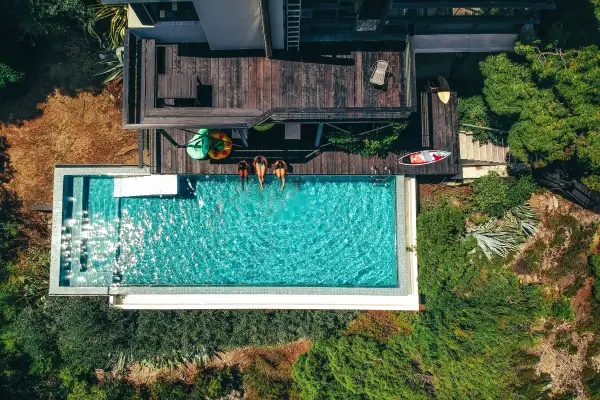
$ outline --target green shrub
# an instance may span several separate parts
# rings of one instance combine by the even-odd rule
[[[533,245],[523,253],[523,258],[527,266],[527,270],[531,272],[535,272],[539,270],[541,264],[541,259],[542,255],[547,248],[546,243],[541,239],[537,239]]]
[[[505,212],[509,209],[509,187],[508,180],[500,177],[497,173],[491,173],[486,176],[480,178],[475,181],[473,185],[474,202],[478,210],[482,211],[490,216],[499,218],[503,216]]]
[[[226,367],[222,369],[212,368],[206,368],[199,371],[195,378],[194,389],[190,398],[197,400],[214,399],[224,397],[228,395],[235,390],[243,393],[242,387],[241,374],[237,368],[232,368]]]
[[[32,363],[31,365],[32,373],[43,374],[50,373],[59,362],[59,353],[56,344],[56,338],[55,331],[49,327],[51,326],[51,316],[38,308],[26,307],[18,316],[15,322],[11,325],[12,333],[16,339],[19,347],[31,358]]]
[[[315,400],[319,399],[342,400],[377,399],[377,400],[408,399],[415,400],[432,398],[427,375],[420,368],[419,363],[411,359],[404,348],[393,341],[383,342],[355,335],[334,338],[316,343],[307,354],[300,357],[296,363],[294,373],[300,396],[303,400]]]
[[[501,218],[505,212],[512,208],[525,203],[536,189],[536,185],[530,176],[523,176],[519,178],[502,178],[496,173],[491,173],[476,180],[473,185],[474,202],[477,210],[485,213],[492,217]]]
[[[243,380],[244,386],[248,391],[253,393],[253,398],[264,400],[277,400],[283,398],[292,391],[293,385],[291,377],[287,371],[281,369],[279,364],[280,360],[272,360],[267,358],[257,357],[251,365],[244,370],[243,375]]]
[[[150,396],[152,400],[184,400],[189,399],[192,391],[192,386],[180,381],[174,381],[156,380],[149,388]]]
[[[574,319],[574,314],[571,301],[567,298],[563,298],[554,302],[551,307],[551,311],[552,317],[562,320],[573,321]]]
[[[19,81],[23,78],[23,74],[14,70],[7,65],[0,62],[0,88],[4,87],[10,83],[14,83]]]
[[[365,157],[374,157],[372,156],[386,157],[394,148],[394,146],[407,126],[407,122],[397,122],[386,128],[364,134],[363,132],[367,130],[362,124],[345,126],[346,133],[338,130],[326,134],[328,141],[338,148],[348,153],[355,154],[359,154]]]
[[[587,186],[590,190],[600,191],[600,176],[598,175],[587,175],[589,176],[582,177],[581,180],[583,184]]]
[[[568,298],[574,297],[581,288],[585,285],[586,279],[584,276],[578,276],[573,284],[572,284],[568,287],[567,287],[563,293],[564,296]]]
[[[92,385],[84,381],[80,381],[76,382],[70,391],[67,396],[67,400],[140,400],[140,397],[134,388],[123,381],[118,379],[108,378],[108,379],[98,384]],[[182,398],[165,397],[165,400],[174,400],[185,399]]]
[[[582,258],[582,254],[587,253],[594,233],[594,226],[582,226],[577,219],[569,215],[560,215],[562,216],[552,217],[548,222],[549,227],[553,230],[554,236],[550,244],[551,247],[569,245],[560,254],[555,261],[559,267],[549,271],[556,279],[568,273],[574,273],[578,275],[583,275],[588,273],[588,264],[584,258]]]
[[[600,306],[600,254],[594,254],[590,256],[588,261],[591,275],[594,277],[593,290],[593,296],[596,303]]]
[[[522,204],[526,202],[530,197],[532,193],[534,193],[537,188],[537,186],[530,175],[525,175],[518,178],[509,178],[509,190],[508,195],[509,207],[514,207]]]
[[[500,145],[507,137],[507,133],[501,131],[504,127],[499,124],[498,118],[491,113],[482,95],[478,95],[467,98],[460,98],[458,106],[459,120],[461,125],[465,124],[488,128],[492,128],[494,130],[480,129],[472,126],[464,127],[465,130],[473,133],[473,139],[483,143],[492,142]]]
[[[585,365],[582,375],[582,381],[584,385],[584,389],[586,393],[590,399],[596,399],[600,398],[600,374],[592,367]]]

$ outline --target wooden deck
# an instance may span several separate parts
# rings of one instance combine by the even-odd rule
[[[423,166],[405,166],[397,163],[398,154],[389,154],[387,158],[374,158],[370,159],[337,151],[330,146],[323,147],[321,153],[315,153],[313,137],[300,141],[285,141],[288,145],[265,148],[236,148],[229,159],[219,162],[208,160],[193,160],[187,154],[185,148],[179,148],[175,146],[156,130],[149,130],[152,169],[152,173],[171,174],[235,174],[237,170],[236,163],[242,159],[250,160],[254,155],[263,154],[270,160],[285,159],[291,165],[293,174],[317,175],[372,175],[377,174],[454,175],[459,172],[458,124],[457,107],[458,103],[457,96],[453,93],[449,104],[445,105],[435,96],[430,96],[430,102],[424,110],[431,113],[431,148],[450,151],[452,155],[444,161]],[[183,144],[190,140],[192,134],[180,129],[168,129],[167,133],[179,144]],[[417,137],[417,141],[420,147],[421,138]],[[407,149],[407,152],[419,149]],[[248,140],[252,143],[252,135]]]
[[[403,107],[407,101],[402,98],[400,85],[404,79],[402,67],[404,54],[400,52],[357,52],[332,58],[293,60],[266,59],[262,57],[214,57],[209,53],[204,56],[185,56],[180,54],[180,46],[176,45],[158,46],[157,51],[164,52],[164,66],[156,66],[160,72],[157,79],[157,98],[162,99],[199,99],[199,107],[257,109],[263,112],[278,108],[294,109],[317,108],[344,108],[365,107],[386,108]],[[369,84],[370,75],[377,60],[389,61],[389,90],[384,91]]]
[[[194,44],[161,45],[150,39],[138,39],[129,32],[126,38],[126,70],[124,86],[124,127],[129,128],[183,128],[197,126],[212,128],[250,127],[267,119],[275,121],[345,121],[355,119],[378,121],[406,118],[416,110],[414,60],[414,52],[411,40],[404,51],[354,51],[334,56],[275,54],[272,60],[261,56],[228,52],[215,52]],[[389,65],[385,87],[375,87],[368,82],[377,60],[387,60]]]

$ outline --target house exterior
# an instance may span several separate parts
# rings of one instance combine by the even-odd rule
[[[443,52],[489,50],[489,45],[498,45],[510,35],[514,38],[524,25],[537,23],[539,10],[554,8],[554,0],[484,0],[474,1],[454,0],[440,1],[418,0],[222,0],[218,1],[202,0],[185,1],[145,0],[102,0],[108,4],[130,3],[130,27],[138,37],[157,39],[161,43],[206,42],[212,50],[262,49],[267,45],[275,50],[302,50],[330,42],[404,40],[407,34],[415,37],[417,51],[435,51]],[[440,35],[451,35],[435,48],[430,46],[431,41],[440,39]],[[455,49],[445,46],[450,40],[456,44]],[[468,36],[468,43],[463,39]]]
[[[515,39],[524,26],[537,23],[539,10],[554,7],[553,0],[426,1],[422,0],[206,0],[180,1],[102,0],[106,3],[129,3],[129,26],[125,43],[124,126],[128,128],[172,128],[176,127],[247,128],[267,120],[282,122],[356,121],[373,122],[404,118],[417,110],[415,72],[415,53],[505,51],[511,49]],[[388,60],[391,84],[389,92],[375,89],[367,82],[378,59]]]
[[[123,127],[139,132],[139,166],[57,166],[55,170],[50,295],[108,296],[111,306],[129,309],[177,309],[246,308],[419,310],[416,228],[418,175],[454,176],[461,172],[457,93],[452,93],[444,99],[428,90],[417,94],[415,53],[509,51],[522,26],[536,23],[538,10],[553,7],[552,0],[435,1],[415,0],[212,0],[172,1],[102,0],[106,3],[130,4],[124,47]],[[237,190],[237,163],[260,154],[271,160],[285,160],[291,173],[287,187],[339,187],[340,182],[354,198],[346,200],[336,191],[321,204],[305,202],[306,193],[296,197],[295,206],[330,211],[315,221],[325,222],[336,213],[362,233],[345,235],[363,242],[340,246],[333,259],[348,248],[360,249],[360,254],[377,254],[367,268],[359,256],[356,272],[368,269],[371,275],[393,277],[389,282],[348,281],[344,275],[324,284],[320,275],[308,283],[289,278],[320,267],[315,258],[271,264],[292,268],[255,273],[256,261],[235,264],[234,252],[247,254],[250,247],[262,255],[270,246],[227,248],[238,242],[239,212],[228,226],[223,215],[234,202],[246,212],[246,201]],[[344,152],[331,141],[320,144],[332,129],[360,135],[386,128],[418,111],[416,129],[402,130],[397,142],[399,152],[370,157]],[[189,141],[202,128],[225,130],[236,148],[226,158],[194,159],[187,155]],[[440,149],[450,154],[441,161],[420,165],[399,163],[409,150]],[[217,235],[235,231],[236,239],[197,253],[189,252],[214,234],[213,221],[218,221]],[[331,211],[323,205],[339,202],[341,207],[358,204],[361,216],[382,218],[373,229],[356,222],[354,210]],[[213,274],[234,271],[245,274],[248,265],[261,282],[234,275],[224,280],[213,279]],[[320,233],[329,230],[335,243],[342,223],[325,226],[314,223]],[[323,248],[298,235],[298,241],[321,257]],[[381,86],[371,79],[377,65],[386,65]],[[197,214],[205,206],[204,197],[218,207],[204,218]],[[273,213],[270,200],[262,215],[279,215],[288,224],[288,213]],[[277,124],[269,130],[250,129],[266,122]],[[370,239],[377,230],[384,233],[385,241]],[[380,251],[368,250],[373,243],[386,244]],[[364,127],[362,133],[350,132],[350,125]],[[382,209],[371,208],[378,198]]]

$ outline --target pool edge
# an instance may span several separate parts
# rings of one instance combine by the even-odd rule
[[[419,301],[417,279],[416,235],[416,212],[417,208],[416,187],[416,178],[412,176],[396,176],[396,190],[403,188],[404,226],[404,244],[396,232],[398,259],[404,258],[405,268],[406,289],[392,288],[301,288],[286,287],[228,288],[158,287],[60,287],[60,256],[64,176],[69,175],[98,175],[119,176],[150,175],[149,170],[131,166],[55,166],[54,180],[52,228],[52,247],[50,277],[50,296],[71,295],[96,296],[108,296],[110,304],[115,307],[125,309],[321,309],[419,310]],[[406,247],[401,257],[402,247]],[[400,222],[396,219],[397,229]]]

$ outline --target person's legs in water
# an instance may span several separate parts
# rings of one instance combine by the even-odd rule
[[[238,175],[239,175],[242,188],[242,192],[243,191],[245,190],[244,183],[244,172],[246,172],[242,170],[238,170]]]
[[[259,182],[261,190],[264,190],[264,181],[266,169],[266,166],[263,164],[259,164],[258,169],[258,174]]]
[[[282,180],[282,185],[281,189],[283,189],[285,185],[285,169],[283,168],[278,168],[274,171],[277,178]]]

